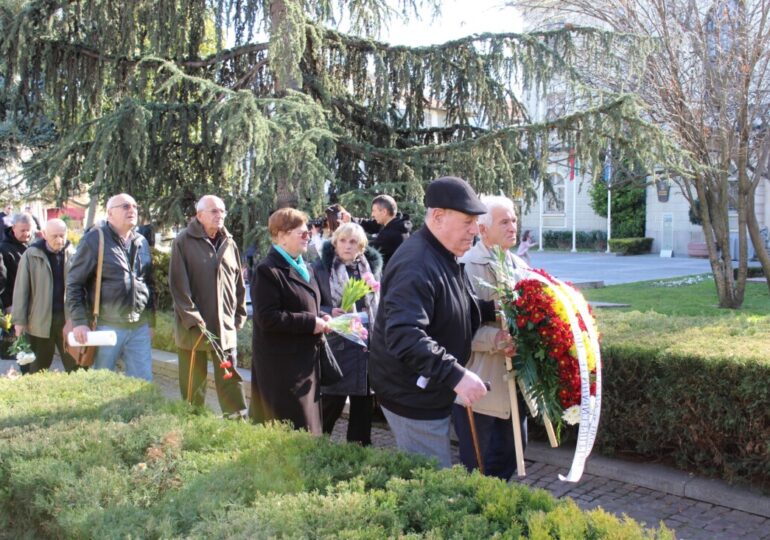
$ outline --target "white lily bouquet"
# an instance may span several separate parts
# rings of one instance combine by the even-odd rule
[[[28,365],[35,361],[36,357],[24,333],[18,337],[9,350],[10,353],[15,355],[17,363],[21,366]]]

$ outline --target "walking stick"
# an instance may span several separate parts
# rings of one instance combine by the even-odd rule
[[[483,476],[484,472],[484,467],[477,433],[476,429],[475,420],[474,414],[471,405],[467,405],[466,410],[469,422],[471,433],[472,440],[479,471]]]

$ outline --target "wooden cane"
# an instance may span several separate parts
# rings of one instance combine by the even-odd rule
[[[484,473],[484,467],[477,433],[476,429],[475,420],[474,414],[471,405],[467,405],[466,410],[468,417],[471,433],[472,440],[479,471],[483,475]]]

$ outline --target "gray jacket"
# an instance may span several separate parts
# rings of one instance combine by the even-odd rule
[[[144,237],[134,232],[125,247],[117,232],[108,224],[101,226],[104,233],[104,257],[101,290],[99,324],[120,327],[136,327],[147,322],[154,326],[154,313],[155,309],[153,291],[152,260],[148,243]],[[94,227],[82,239],[72,259],[66,282],[65,306],[68,316],[75,326],[86,325],[91,321],[99,243],[98,231]]]

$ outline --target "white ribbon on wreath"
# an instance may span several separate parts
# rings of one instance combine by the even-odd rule
[[[601,407],[601,354],[596,327],[585,302],[574,289],[556,278],[549,279],[536,272],[528,271],[525,279],[534,279],[550,287],[555,294],[557,300],[565,305],[577,352],[581,383],[580,419],[577,442],[571,468],[567,476],[557,475],[561,481],[578,482],[582,476],[585,467],[585,463],[593,447],[599,423]],[[590,375],[587,359],[587,354],[583,340],[583,336],[576,313],[580,315],[584,321],[591,345],[595,353],[596,365],[595,396],[590,396]]]

